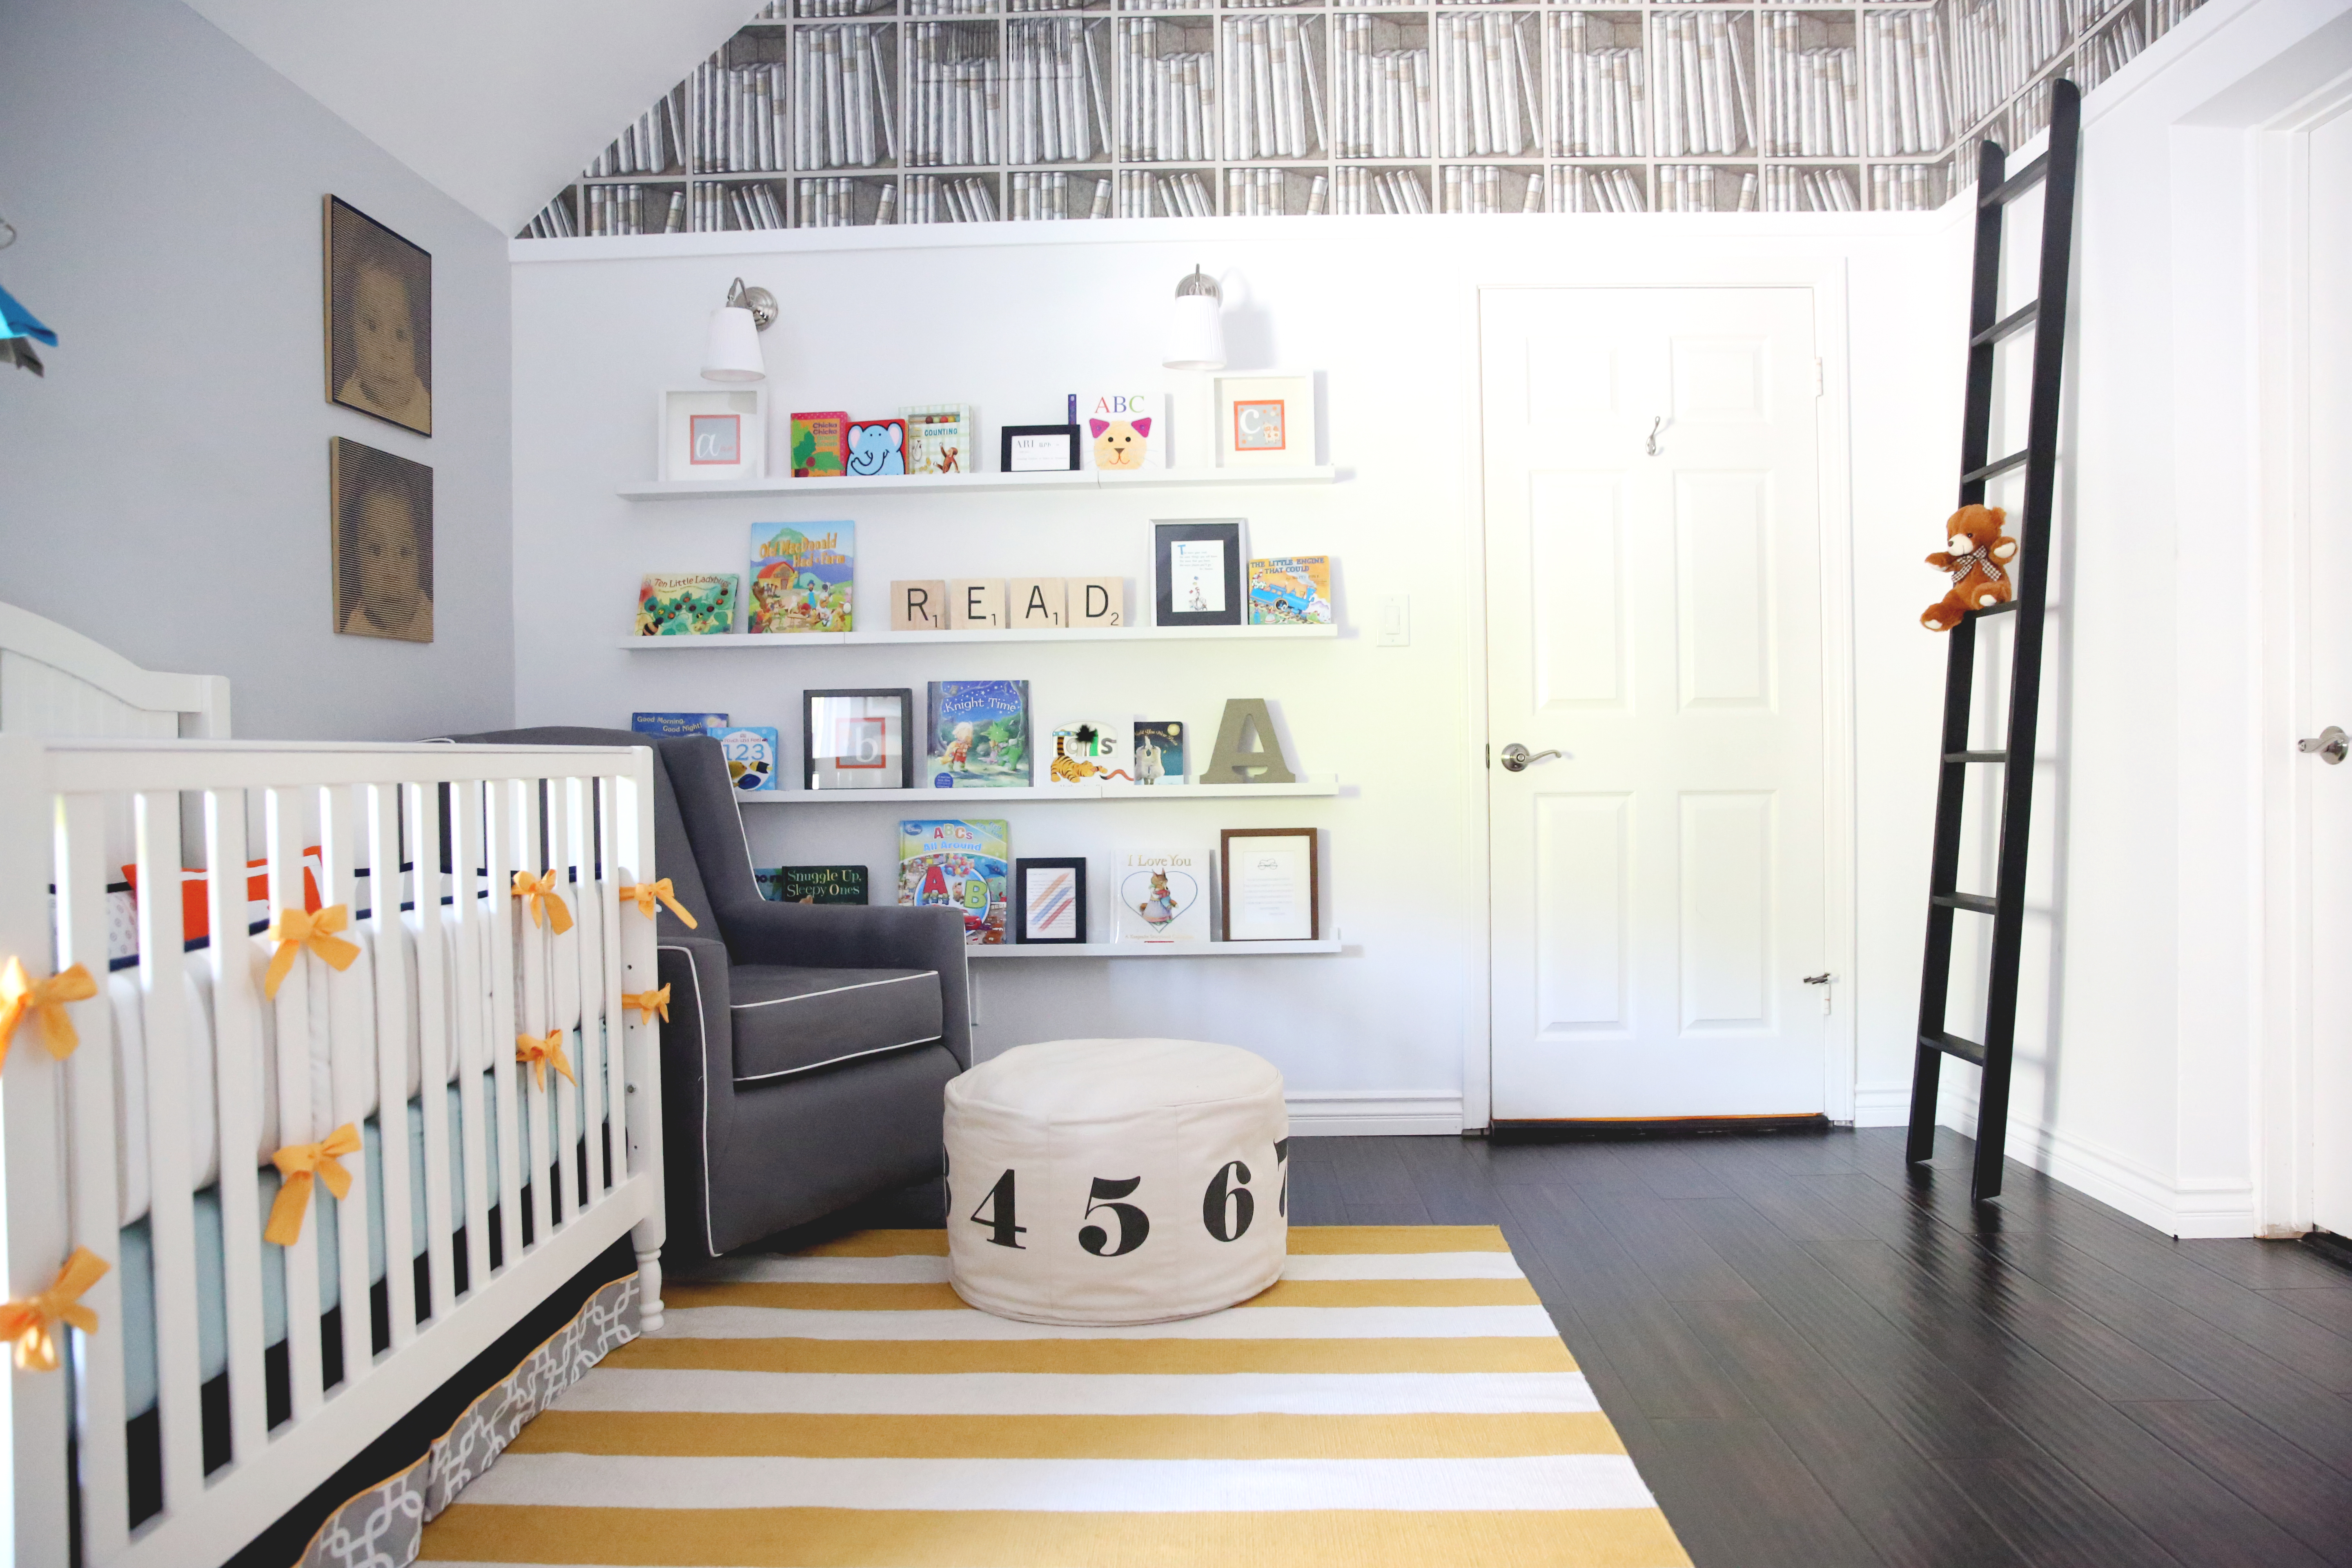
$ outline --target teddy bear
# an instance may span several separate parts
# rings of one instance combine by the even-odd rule
[[[1947,526],[1948,550],[1927,555],[1926,563],[1950,574],[1953,586],[1944,598],[1923,612],[1921,622],[1927,629],[1939,632],[1950,629],[1968,614],[2013,598],[2014,573],[2009,564],[2018,552],[2018,542],[2004,532],[2004,510],[1971,504],[1954,512]]]
[[[1138,469],[1142,468],[1152,420],[1145,418],[1111,421],[1092,418],[1088,422],[1090,434],[1093,437],[1096,464],[1098,469]]]

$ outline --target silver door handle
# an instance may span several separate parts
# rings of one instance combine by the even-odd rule
[[[2298,740],[2298,752],[2319,754],[2330,765],[2340,764],[2345,761],[2348,751],[2352,751],[2352,740],[2340,726],[2329,725],[2317,737]]]
[[[1531,754],[1523,744],[1513,742],[1505,747],[1500,755],[1502,765],[1507,771],[1517,773],[1523,771],[1534,763],[1564,755],[1558,750],[1548,750]]]

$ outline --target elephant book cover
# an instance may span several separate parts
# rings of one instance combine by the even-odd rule
[[[777,523],[751,524],[751,597],[748,630],[755,635],[853,631],[854,522],[809,523],[803,529]]]
[[[1033,784],[1029,685],[1026,680],[930,681],[928,688],[924,780],[940,790],[1028,787]]]
[[[1005,942],[1010,825],[1003,820],[901,820],[898,904],[904,906],[944,905],[961,910],[967,945],[1000,945]]]

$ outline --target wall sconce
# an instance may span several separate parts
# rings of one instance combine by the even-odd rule
[[[1175,370],[1216,371],[1223,368],[1226,361],[1221,318],[1221,294],[1218,284],[1196,265],[1194,271],[1179,282],[1165,345],[1163,367]]]
[[[779,308],[773,296],[763,288],[747,288],[740,277],[734,279],[725,304],[712,312],[700,375],[721,384],[761,381],[767,375],[758,335],[777,319]]]

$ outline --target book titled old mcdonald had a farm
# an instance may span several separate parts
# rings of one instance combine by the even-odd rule
[[[749,632],[757,634],[853,631],[854,523],[841,521],[806,524],[807,531],[779,523],[755,523],[751,526]]]

